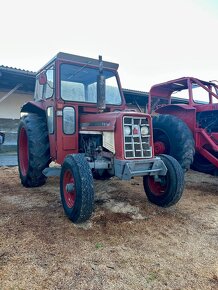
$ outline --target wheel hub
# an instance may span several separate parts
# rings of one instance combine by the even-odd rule
[[[153,176],[149,176],[149,186],[151,190],[155,196],[161,196],[165,194],[167,187],[167,178],[166,176],[162,176],[162,178],[158,181],[155,180]]]
[[[156,141],[154,144],[154,151],[155,155],[157,155],[162,154],[166,152],[166,148],[164,143],[161,141]]]
[[[72,193],[74,191],[75,187],[74,183],[70,183],[66,184],[66,190],[68,193]]]
[[[63,181],[64,196],[67,206],[70,208],[72,208],[74,205],[76,197],[76,191],[74,178],[72,174],[71,170],[67,169],[64,174]]]

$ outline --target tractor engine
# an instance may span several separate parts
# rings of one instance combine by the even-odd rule
[[[84,134],[80,134],[80,140],[79,145],[80,151],[81,153],[85,153],[85,156],[92,162],[97,158],[99,154],[102,150],[102,135],[96,134],[97,135]]]
[[[101,178],[105,177],[112,176],[114,175],[113,162],[113,153],[112,153],[108,150],[104,148],[103,147],[103,139],[101,134],[80,134],[79,143],[80,147],[80,152],[85,154],[85,156],[87,160],[91,166],[93,174],[95,178]]]

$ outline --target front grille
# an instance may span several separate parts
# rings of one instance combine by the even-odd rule
[[[125,158],[148,158],[152,157],[152,148],[150,145],[150,128],[149,123],[147,118],[133,117],[127,117],[127,116],[123,118],[123,126],[124,142],[124,146]],[[142,127],[146,127],[148,128],[148,132],[146,134],[142,135],[141,130]]]

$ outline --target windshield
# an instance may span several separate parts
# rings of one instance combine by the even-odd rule
[[[202,87],[195,83],[192,83],[192,89],[193,101],[198,104],[209,104],[210,102],[210,95],[208,91],[207,91]],[[188,99],[189,98],[189,94],[188,89],[186,89],[179,92],[174,92],[173,95],[174,98]],[[211,86],[211,90],[208,86],[205,86],[209,89],[214,93],[217,94],[215,87]],[[212,97],[212,103],[217,103],[218,101],[218,99],[213,96]]]
[[[82,102],[97,103],[97,77],[99,73],[99,70],[94,68],[85,67],[69,64],[61,64],[61,75],[60,79],[61,85],[60,83],[61,91],[60,89],[62,99],[68,101]],[[104,69],[103,73],[105,77],[106,88],[105,92],[106,96],[106,104],[120,105],[122,101],[116,77],[114,72],[109,70]]]
[[[192,89],[193,101],[196,103],[209,104],[209,93],[202,87],[194,83],[192,85]],[[181,91],[177,91],[173,93],[173,97],[176,99],[177,98],[185,99],[189,99],[189,93],[188,89],[185,89]]]
[[[165,87],[161,87],[156,96],[152,94],[151,103],[151,111],[153,111],[164,105],[169,104],[170,98],[170,94],[171,96],[171,103],[176,104],[174,103],[188,104],[189,102],[189,91],[187,88],[180,90],[176,90],[172,92],[169,89],[167,92],[167,86]],[[192,83],[192,95],[194,103],[199,104],[210,104],[208,103],[217,104],[218,102],[218,88],[215,86],[211,84],[209,87],[209,85],[205,85],[205,87],[211,92],[209,92],[201,86],[195,83]],[[211,94],[213,93],[214,95]]]

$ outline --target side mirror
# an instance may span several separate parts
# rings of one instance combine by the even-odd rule
[[[40,73],[38,80],[40,85],[43,85],[47,83],[47,76],[45,72],[46,71],[44,71]]]

